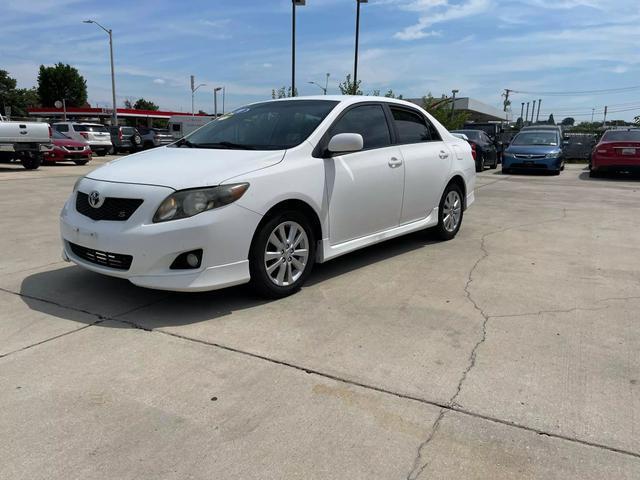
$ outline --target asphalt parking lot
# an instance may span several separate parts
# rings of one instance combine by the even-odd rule
[[[4,215],[0,238],[0,432],[0,479],[80,478],[407,479],[640,479],[640,179],[591,179],[582,165],[569,165],[560,177],[504,175],[490,169],[479,175],[475,206],[467,211],[458,238],[442,244],[422,233],[384,243],[316,267],[308,286],[292,297],[266,303],[243,287],[207,293],[177,294],[140,289],[125,281],[99,276],[61,261],[57,216],[77,177],[107,159],[98,159],[84,167],[58,165],[25,172],[20,166],[0,165],[0,206]]]

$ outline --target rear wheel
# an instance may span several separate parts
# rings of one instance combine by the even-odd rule
[[[107,150],[99,150],[96,152],[98,156],[102,157],[106,156],[107,152]],[[115,152],[115,147],[114,150]]]
[[[485,161],[484,154],[482,153],[478,153],[479,157],[476,163],[476,172],[482,172],[484,169],[485,165]]]
[[[490,167],[492,169],[497,169],[498,163],[498,158],[497,154],[496,154],[494,162]]]
[[[454,183],[450,183],[446,188],[441,200],[439,208],[438,224],[435,228],[435,232],[438,237],[443,240],[450,240],[454,238],[460,229],[463,217],[463,196],[460,187]]]
[[[42,157],[39,153],[26,152],[21,159],[21,163],[25,169],[29,170],[33,170],[39,168],[42,162]]]
[[[249,257],[251,284],[258,293],[269,298],[281,298],[292,294],[299,290],[312,270],[315,259],[315,237],[309,221],[306,217],[297,211],[287,210],[276,214],[260,227],[253,240]]]

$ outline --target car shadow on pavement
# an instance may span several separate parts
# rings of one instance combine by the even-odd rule
[[[184,325],[214,320],[236,312],[276,301],[259,297],[246,285],[206,292],[190,293],[170,292],[147,289],[135,286],[126,280],[97,274],[75,266],[67,266],[62,268],[38,272],[24,278],[20,287],[21,297],[30,309],[50,315],[87,324],[106,319],[124,319],[144,328],[155,328]],[[358,269],[407,253],[438,241],[431,232],[417,232],[357,251],[326,263],[316,265],[305,286],[307,288]],[[138,323],[135,312],[144,312],[144,323]],[[105,326],[123,326],[106,321]],[[82,311],[86,315],[77,315]]]
[[[580,173],[579,178],[580,180],[594,182],[621,182],[636,181],[640,180],[640,173],[634,172],[628,172],[612,173],[604,174],[598,177],[590,177],[588,169],[587,171]]]

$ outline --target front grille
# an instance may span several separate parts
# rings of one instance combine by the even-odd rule
[[[66,146],[65,149],[71,152],[79,151],[83,151],[84,149],[84,147],[78,146]]]
[[[131,255],[126,255],[108,252],[99,251],[91,249],[69,242],[69,245],[73,253],[78,257],[91,263],[110,268],[121,270],[127,270],[130,268],[133,258]]]
[[[80,213],[94,220],[127,221],[143,202],[143,199],[131,199],[111,197],[106,198],[102,206],[98,208],[93,208],[88,201],[88,194],[81,192],[77,192],[76,205],[76,210]]]
[[[515,154],[515,157],[521,159],[540,159],[545,158],[545,155],[537,155],[519,154]]]

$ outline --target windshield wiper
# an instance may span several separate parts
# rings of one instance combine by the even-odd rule
[[[200,143],[192,146],[200,148],[223,148],[245,150],[253,150],[254,148],[253,146],[240,144],[235,143],[226,141],[222,141],[220,142],[204,143]]]

